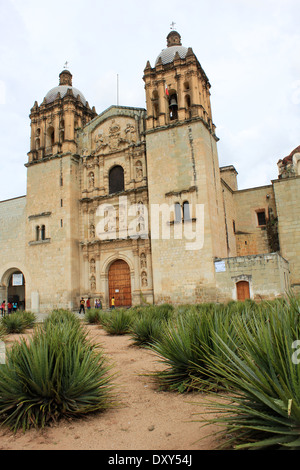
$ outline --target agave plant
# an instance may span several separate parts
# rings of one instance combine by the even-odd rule
[[[33,328],[34,324],[35,326],[36,319],[36,315],[33,313],[29,311],[24,311],[19,313],[19,316],[20,314],[22,318],[25,326],[25,328]]]
[[[20,428],[27,429],[33,426],[42,427],[63,417],[70,417],[81,416],[88,413],[105,409],[113,404],[111,376],[110,369],[100,348],[89,341],[83,328],[69,316],[65,323],[59,320],[59,314],[54,317],[50,318],[46,324],[38,327],[30,340],[14,344],[7,352],[6,363],[0,367],[0,420],[15,431]]]
[[[7,315],[1,319],[1,322],[7,333],[8,334],[16,334],[23,333],[27,327],[22,315],[18,312]]]
[[[100,312],[102,312],[98,309],[90,309],[86,311],[85,316],[85,321],[90,324],[98,324],[100,321]]]
[[[217,333],[227,342],[238,345],[238,340],[234,341],[235,333],[232,328],[231,317],[228,315],[221,315],[217,308],[216,312],[205,311],[198,313],[193,311],[177,318],[176,321],[169,322],[167,327],[164,329],[160,339],[153,344],[152,349],[158,356],[160,361],[166,366],[164,370],[158,372],[153,375],[158,381],[162,387],[171,390],[176,390],[183,392],[199,388],[208,389],[217,387],[217,379],[211,380],[211,376],[207,372],[207,357],[213,358],[217,355],[224,358],[222,350],[218,349],[215,344],[215,340]]]
[[[80,327],[81,323],[79,319],[74,313],[69,310],[60,309],[56,309],[51,312],[51,314],[46,317],[43,323],[44,327],[46,328],[48,324],[54,325],[58,324],[62,326],[66,326],[67,324],[71,324],[77,327]]]
[[[102,325],[105,331],[111,335],[121,335],[128,334],[130,330],[133,319],[132,315],[130,314],[129,310],[120,308],[121,309],[116,309],[110,312],[110,314],[106,316],[104,321]]]
[[[299,314],[299,301],[292,305],[270,304],[268,311],[261,312],[250,320],[242,317],[235,319],[236,329],[243,344],[238,353],[219,337],[220,346],[228,361],[223,361],[217,358],[214,362],[210,362],[209,367],[215,375],[222,376],[233,391],[232,396],[232,401],[226,401],[213,406],[215,410],[223,412],[214,421],[224,426],[224,430],[221,434],[225,442],[222,446],[240,449],[248,448],[267,449],[300,449],[300,367],[297,352],[294,348],[299,340],[300,327]]]
[[[161,339],[162,333],[162,325],[163,321],[155,316],[151,315],[148,311],[146,314],[136,317],[133,321],[130,333],[134,345],[139,346],[147,346]]]
[[[175,310],[174,306],[166,303],[164,304],[153,306],[150,307],[153,316],[154,315],[162,319],[163,320],[167,320],[171,318]]]

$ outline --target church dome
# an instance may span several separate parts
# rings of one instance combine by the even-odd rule
[[[63,98],[67,93],[69,88],[70,89],[71,89],[73,94],[76,99],[79,94],[80,99],[84,106],[85,104],[86,106],[86,100],[83,94],[76,88],[72,86],[66,85],[60,85],[55,87],[48,92],[45,97],[47,103],[52,103],[57,97],[58,93],[60,93],[60,97]]]
[[[185,59],[189,49],[181,45],[181,38],[180,34],[176,31],[172,30],[167,37],[167,48],[162,50],[156,60],[156,65],[161,58],[161,60],[163,65],[173,62],[177,51],[181,59]]]
[[[173,62],[176,52],[178,52],[181,59],[185,59],[186,56],[189,49],[183,46],[171,46],[161,51],[159,55],[156,60],[156,65],[160,58],[161,58],[163,65]]]
[[[87,102],[83,94],[76,88],[72,86],[72,74],[65,68],[59,75],[60,82],[59,80],[59,85],[53,88],[49,91],[45,97],[45,99],[48,104],[53,102],[57,98],[58,92],[61,98],[65,97],[69,89],[71,89],[72,93],[75,98],[79,95],[81,101],[84,106]]]

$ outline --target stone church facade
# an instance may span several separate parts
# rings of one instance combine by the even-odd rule
[[[167,46],[158,56],[154,66],[147,62],[144,72],[146,109],[120,106],[112,106],[100,114],[90,107],[83,94],[73,86],[71,73],[66,69],[61,72],[58,86],[49,91],[40,105],[36,102],[30,112],[31,138],[27,166],[27,196],[0,202],[0,300],[15,300],[22,307],[35,312],[46,312],[53,308],[78,308],[80,298],[101,299],[104,307],[109,307],[114,295],[117,306],[127,307],[144,303],[164,303],[224,302],[233,299],[269,299],[283,295],[287,290],[300,291],[300,147],[278,162],[278,178],[266,186],[238,190],[236,169],[231,165],[219,168],[216,130],[212,116],[209,81],[192,49],[182,46],[180,34],[172,30],[167,37]]]

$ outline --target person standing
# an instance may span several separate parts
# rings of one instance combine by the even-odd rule
[[[6,305],[5,304],[5,300],[4,300],[1,305],[1,315],[4,316],[5,316],[5,311]]]
[[[115,300],[114,295],[111,300],[111,308],[114,309],[115,309]]]
[[[90,298],[88,298],[86,304],[87,309],[90,310],[91,309]]]
[[[79,314],[81,314],[81,313],[85,314],[85,302],[83,296],[80,301],[80,305]]]

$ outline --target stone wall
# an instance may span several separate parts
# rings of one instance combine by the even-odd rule
[[[28,271],[25,254],[25,237],[26,215],[26,197],[20,197],[1,202],[0,203],[0,246],[1,250],[0,263],[0,301],[6,299],[7,295],[7,287],[10,275],[15,271],[20,270],[23,274],[27,283],[28,279]]]
[[[33,282],[27,284],[27,291],[28,305],[33,308],[30,303],[34,297],[34,310],[48,311],[52,308],[73,308],[79,298],[80,293],[79,276],[79,165],[78,158],[68,154],[31,164],[28,168],[26,239],[26,260]],[[36,226],[45,226],[45,240],[36,237]]]
[[[259,225],[258,217],[258,213],[264,211],[267,223],[270,214],[276,217],[276,207],[274,193],[272,185],[259,187],[236,191],[234,196],[236,211],[236,217],[235,226],[237,255],[242,255],[240,256],[268,253],[271,251],[268,238],[267,225],[263,224]]]
[[[289,263],[277,253],[271,253],[265,254],[249,256],[239,256],[231,258],[220,259],[215,261],[216,278],[218,294],[217,293],[218,301],[223,302],[233,299],[237,301],[237,292],[236,283],[240,281],[245,281],[249,282],[250,292],[250,298],[254,300],[273,299],[284,295],[289,288]]]
[[[278,216],[278,227],[280,248],[280,252],[283,257],[289,261],[291,275],[290,276],[291,287],[293,288],[296,293],[300,293],[300,207],[299,203],[300,197],[300,177],[296,177],[292,178],[286,178],[273,181],[274,192],[276,199],[276,204]]]
[[[168,224],[168,219],[160,219],[160,224],[155,224],[153,215],[151,215],[151,244],[154,288],[154,300],[159,303],[169,301],[176,303],[195,302],[214,299],[215,291],[215,283],[213,257],[227,255],[224,215],[224,207],[218,162],[216,142],[202,122],[199,120],[192,123],[166,127],[156,132],[146,132],[149,203],[151,210],[164,204],[171,209],[177,203],[181,208],[180,222]],[[190,220],[185,222],[182,210],[185,200],[190,204]],[[170,237],[163,236],[163,229],[170,230]],[[189,229],[195,240],[187,239]],[[158,229],[154,234],[157,225]]]

